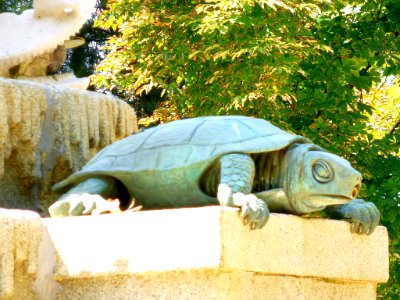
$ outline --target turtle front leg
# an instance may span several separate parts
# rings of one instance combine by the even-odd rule
[[[111,177],[97,177],[88,179],[71,188],[67,193],[62,195],[59,200],[49,207],[49,212],[51,217],[60,217],[86,215],[89,214],[94,210],[102,206],[111,205],[106,199],[115,193],[115,179]]]
[[[235,206],[241,208],[241,214],[243,218],[243,223],[250,226],[251,229],[260,229],[265,225],[269,217],[269,211],[266,203],[251,193],[255,174],[255,167],[254,162],[250,156],[246,154],[229,154],[224,156],[220,159],[221,169],[220,182],[218,188],[217,197],[221,205],[226,206]]]
[[[371,202],[367,202],[361,199],[356,198],[347,204],[337,205],[327,207],[326,211],[332,216],[338,218],[349,219],[351,223],[352,221],[351,230],[353,233],[364,234],[372,234],[376,227],[378,226],[380,218],[380,213],[376,206]]]

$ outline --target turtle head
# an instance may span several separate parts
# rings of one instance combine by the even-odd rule
[[[356,197],[361,186],[361,174],[352,167],[348,161],[336,155],[324,151],[320,148],[313,145],[306,145],[299,145],[289,150],[288,170],[285,188],[290,203],[294,211],[301,214],[324,209],[327,206],[348,203]]]

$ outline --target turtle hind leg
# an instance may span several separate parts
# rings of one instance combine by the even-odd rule
[[[73,187],[66,193],[61,196],[60,199],[49,207],[49,212],[51,217],[75,216],[88,214],[92,212],[100,202],[104,202],[107,198],[115,196],[117,193],[117,188],[116,179],[109,177],[93,177],[95,178],[90,178],[83,181]]]
[[[60,197],[60,201],[72,194],[81,194],[86,193],[95,195],[96,194],[102,196],[103,198],[107,198],[111,196],[116,193],[115,188],[116,190],[116,180],[112,177],[95,177],[93,178],[89,178],[72,187],[68,192],[64,194]]]
[[[263,227],[266,223],[269,217],[269,211],[266,203],[251,193],[255,174],[255,165],[253,160],[249,155],[237,153],[239,154],[229,154],[225,155],[220,158],[220,182],[218,188],[217,197],[221,205],[226,206],[235,206],[241,208],[243,220],[245,225],[249,224],[251,229],[258,229]]]

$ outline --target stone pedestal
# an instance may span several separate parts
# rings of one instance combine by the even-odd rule
[[[90,217],[75,217],[56,219],[41,219],[33,214],[26,215],[20,211],[2,210],[0,214],[0,239],[9,241],[2,250],[0,258],[0,279],[1,299],[130,299],[376,299],[376,283],[388,281],[388,238],[386,229],[379,226],[371,236],[362,236],[351,233],[348,222],[322,219],[308,219],[289,215],[273,214],[264,229],[252,231],[242,225],[237,209],[217,207],[206,207],[168,210],[136,212]]]

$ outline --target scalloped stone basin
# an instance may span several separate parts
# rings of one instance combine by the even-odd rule
[[[102,148],[115,141],[131,134],[137,130],[137,122],[134,110],[125,102],[110,96],[83,90],[46,85],[22,80],[0,79],[0,207],[13,208],[28,208],[47,212],[47,208],[58,196],[51,194],[51,187],[54,183],[63,179],[73,172],[78,170],[96,153]]]

